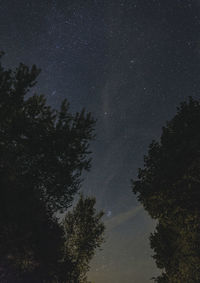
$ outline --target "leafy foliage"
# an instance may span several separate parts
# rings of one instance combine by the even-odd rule
[[[90,169],[89,142],[93,137],[93,127],[95,122],[90,113],[83,111],[74,115],[69,112],[69,103],[64,100],[59,111],[47,105],[45,97],[41,95],[30,95],[30,90],[36,83],[36,79],[41,71],[34,66],[30,69],[21,63],[14,71],[4,69],[0,64],[0,232],[0,282],[7,282],[51,282],[57,275],[59,263],[63,256],[63,248],[65,240],[63,227],[55,216],[57,212],[64,212],[70,206],[74,196],[80,187],[82,171]]]
[[[144,159],[144,169],[139,169],[138,180],[133,182],[133,192],[137,195],[138,199],[151,216],[158,221],[157,227],[155,233],[150,236],[151,246],[155,252],[154,257],[158,267],[164,270],[163,274],[156,279],[156,282],[200,282],[200,209],[199,205],[200,197],[200,103],[190,98],[188,102],[183,102],[178,109],[177,113],[173,119],[163,128],[161,138],[159,143],[154,141],[150,144],[148,154]]]
[[[63,222],[65,234],[65,243],[63,263],[64,269],[66,273],[66,267],[70,265],[70,274],[64,274],[68,279],[70,283],[81,283],[88,282],[87,280],[86,273],[89,269],[89,263],[93,256],[96,248],[99,248],[104,239],[103,235],[105,227],[101,220],[104,212],[96,212],[95,205],[96,202],[94,198],[84,198],[82,194],[76,206],[73,210],[68,212],[65,217]]]

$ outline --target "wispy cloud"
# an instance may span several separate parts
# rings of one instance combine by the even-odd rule
[[[142,210],[142,206],[137,206],[125,212],[123,212],[113,217],[106,221],[105,220],[105,224],[108,230],[111,230],[119,226],[130,219],[134,217]]]

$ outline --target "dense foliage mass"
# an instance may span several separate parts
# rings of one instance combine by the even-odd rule
[[[70,283],[83,282],[87,282],[86,274],[89,269],[89,263],[93,256],[96,248],[100,247],[100,246],[103,241],[104,224],[100,221],[103,215],[103,212],[96,213],[96,211],[94,207],[96,202],[94,198],[85,198],[81,196],[76,206],[73,210],[68,212],[65,217],[63,223],[66,237],[64,253],[64,263],[70,261],[71,264],[70,273],[68,277]]]
[[[63,224],[59,222],[55,215],[59,212],[64,212],[71,204],[74,194],[79,190],[81,179],[81,171],[90,169],[90,161],[88,148],[89,142],[93,137],[93,131],[94,121],[90,114],[83,111],[74,115],[69,112],[69,105],[65,99],[58,112],[47,105],[44,96],[35,94],[31,96],[30,91],[35,84],[40,71],[34,66],[30,69],[22,63],[14,71],[4,69],[0,64],[0,282],[69,282],[68,277],[71,271],[70,261],[73,252],[66,253],[65,244],[68,240]],[[103,225],[100,220],[99,214],[95,215],[94,201],[81,198],[82,203],[91,201],[91,211],[88,211],[87,204],[81,208],[89,223],[93,221],[103,234]],[[88,249],[93,253],[94,249],[101,241],[102,234],[93,228],[92,239],[85,240],[84,245],[89,245]],[[80,271],[76,282],[80,282],[82,274]]]
[[[139,169],[138,180],[133,182],[133,192],[138,195],[138,200],[142,203],[152,218],[156,219],[158,224],[155,233],[151,235],[150,240],[157,266],[163,270],[163,274],[154,280],[158,282],[180,283],[185,282],[195,283],[200,282],[200,177],[200,103],[190,98],[188,102],[183,102],[178,109],[177,113],[173,119],[163,128],[160,142],[153,141],[149,148],[148,155],[144,157],[144,169]]]

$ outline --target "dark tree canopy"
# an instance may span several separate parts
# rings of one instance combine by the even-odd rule
[[[150,240],[157,266],[163,270],[163,274],[154,281],[159,282],[191,282],[200,282],[200,208],[199,204],[200,200],[200,103],[190,98],[188,102],[183,102],[177,110],[175,117],[163,127],[160,142],[153,141],[149,148],[148,154],[144,159],[144,169],[139,169],[138,180],[133,182],[133,192],[137,195],[138,199],[151,216],[158,221],[157,227],[155,233],[151,235]]]
[[[70,270],[70,274],[64,273],[65,277],[69,279],[69,283],[88,283],[86,274],[89,269],[89,263],[94,255],[96,248],[99,248],[104,240],[103,234],[105,229],[104,225],[102,221],[103,212],[96,212],[95,206],[96,200],[88,197],[86,198],[81,195],[79,200],[75,208],[67,213],[63,222],[65,234],[64,254],[63,263],[64,270],[67,270],[67,266],[71,266]]]
[[[0,108],[1,168],[12,171],[12,174],[8,173],[12,180],[16,178],[24,184],[32,184],[37,191],[46,201],[50,207],[56,210],[60,208],[66,208],[70,203],[75,192],[77,192],[80,179],[80,175],[83,169],[88,169],[90,164],[90,159],[88,159],[88,143],[92,136],[94,121],[91,117],[90,113],[86,114],[84,110],[80,113],[73,115],[69,112],[69,104],[64,99],[59,112],[46,105],[45,97],[41,95],[34,95],[26,99],[26,95],[34,84],[40,71],[34,66],[30,69],[26,66],[21,64],[15,71],[5,70],[0,67]]]
[[[59,111],[47,105],[45,96],[36,94],[30,95],[30,90],[35,84],[40,70],[33,66],[29,68],[22,63],[14,70],[5,70],[0,64],[0,282],[51,282],[56,275],[58,262],[63,258],[63,249],[65,238],[63,226],[59,223],[55,213],[65,211],[70,206],[74,196],[80,187],[82,171],[90,169],[89,143],[93,136],[93,128],[95,122],[90,113],[83,111],[72,115],[69,111],[69,103],[64,100]]]

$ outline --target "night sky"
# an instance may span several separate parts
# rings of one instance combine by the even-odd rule
[[[37,93],[44,93],[52,106],[57,108],[65,97],[70,102],[72,111],[78,111],[84,107],[97,118],[96,139],[92,144],[92,169],[85,176],[83,187],[84,193],[97,197],[97,208],[105,210],[106,242],[94,258],[89,278],[97,283],[147,283],[158,271],[151,257],[152,253],[149,247],[148,237],[155,225],[142,208],[131,191],[130,179],[137,176],[137,168],[143,165],[143,157],[152,139],[158,139],[165,122],[173,117],[180,102],[190,96],[200,98],[200,1],[196,0],[84,0],[80,1],[60,0],[0,0],[0,49],[6,52],[3,61],[4,65],[15,67],[20,61],[30,66],[35,64],[42,69],[36,89]]]

